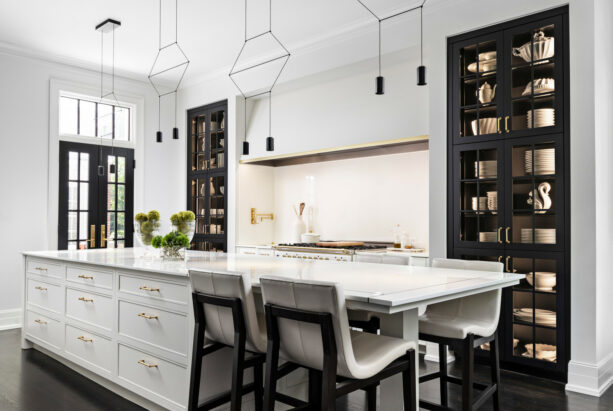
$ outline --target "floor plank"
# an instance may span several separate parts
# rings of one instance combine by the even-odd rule
[[[91,381],[51,358],[35,350],[20,350],[20,330],[0,331],[0,411],[54,411],[109,410],[132,411],[143,409]],[[613,410],[613,389],[609,389],[601,398],[565,392],[563,384],[520,374],[502,371],[502,410],[547,410],[598,411]],[[338,400],[336,408],[340,411],[356,411],[365,410],[365,396],[363,392],[357,392]],[[420,386],[421,397],[438,402],[439,396],[437,381],[432,381]],[[460,388],[450,384],[449,400],[451,406],[459,406],[461,392]],[[484,366],[476,366],[475,376],[476,380],[487,382],[489,377],[489,369]],[[421,373],[435,370],[438,364],[427,362],[420,358]],[[456,364],[452,364],[449,371],[456,375],[460,374]],[[488,411],[493,409],[490,400],[480,410]]]

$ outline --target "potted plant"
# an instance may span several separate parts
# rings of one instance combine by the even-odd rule
[[[191,211],[180,211],[180,212],[173,214],[170,218],[171,223],[174,228],[174,230],[185,235],[188,239],[190,243],[193,238],[195,230],[195,214]]]
[[[156,210],[152,210],[148,213],[138,213],[135,217],[135,231],[137,239],[141,246],[145,248],[145,255],[150,254],[153,238],[159,234],[160,222],[160,213]]]
[[[152,238],[152,246],[157,249],[161,249],[162,253],[162,258],[167,259],[184,259],[184,249],[190,246],[190,242],[187,236],[177,231],[172,231],[163,237],[159,235]]]

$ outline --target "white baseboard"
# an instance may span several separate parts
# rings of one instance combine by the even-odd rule
[[[17,328],[21,328],[22,316],[22,309],[18,308],[16,309],[4,310],[0,310],[0,330],[5,330]]]
[[[565,387],[566,391],[574,392],[599,397],[613,385],[613,352],[596,364],[585,363],[571,360],[569,363],[568,374],[568,382]]]

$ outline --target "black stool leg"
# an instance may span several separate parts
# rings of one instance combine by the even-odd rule
[[[308,372],[308,402],[312,410],[317,410],[321,409],[322,387],[322,372],[317,370],[309,369]]]
[[[418,380],[416,377],[416,361],[415,350],[411,350],[407,352],[409,361],[409,365],[407,369],[402,372],[403,388],[403,394],[404,410],[411,411],[416,411],[417,407],[416,404],[416,387]]]
[[[241,409],[244,368],[245,346],[245,341],[243,336],[242,340],[238,335],[235,339],[235,345],[233,349],[233,365],[232,376],[231,399],[231,411],[240,411]]]
[[[370,411],[376,411],[377,403],[377,385],[375,384],[365,388],[365,389],[367,401],[367,410]]]
[[[496,385],[496,389],[493,395],[493,399],[494,411],[499,411],[500,407],[500,380],[499,357],[499,353],[497,339],[497,334],[498,333],[494,334],[494,339],[490,343],[490,362],[492,383]]]
[[[447,376],[448,371],[447,356],[446,350],[447,346],[444,344],[438,344],[439,357],[440,373],[440,381],[439,379],[440,387],[440,393],[441,405],[447,407],[448,405]]]
[[[199,400],[199,392],[201,377],[203,357],[205,326],[205,321],[203,307],[194,297],[193,302],[195,318],[195,324],[193,345],[191,371],[189,397],[188,411],[198,410]]]
[[[259,363],[254,366],[253,370],[254,376],[254,387],[255,407],[255,411],[263,411],[263,398],[264,394],[263,377],[263,367],[262,363]]]
[[[463,353],[462,376],[462,411],[471,411],[473,404],[473,387],[474,377],[473,373],[474,363],[474,349],[473,345],[474,341],[474,335],[469,334],[463,343]]]

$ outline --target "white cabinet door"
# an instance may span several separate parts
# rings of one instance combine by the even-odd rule
[[[101,336],[66,324],[66,344],[65,349],[66,353],[77,358],[78,361],[88,366],[88,368],[103,374],[111,374],[113,368],[115,356],[114,345],[110,339]]]
[[[28,304],[40,308],[51,311],[58,314],[62,314],[64,307],[64,300],[61,286],[48,283],[31,278],[27,278],[27,300]]]
[[[112,332],[114,316],[114,308],[113,299],[110,297],[69,288],[66,288],[66,316],[100,328],[106,331]]]
[[[24,328],[26,333],[34,337],[43,343],[47,344],[58,351],[62,348],[64,340],[64,327],[62,323],[33,311],[26,311]]]

